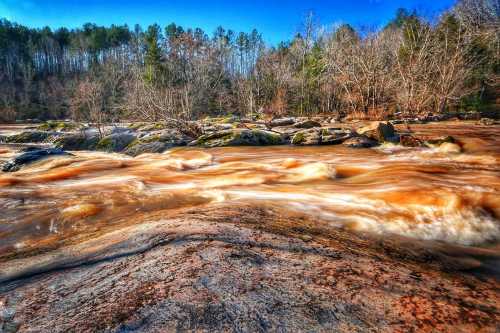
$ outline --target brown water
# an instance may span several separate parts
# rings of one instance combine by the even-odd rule
[[[459,138],[465,151],[457,154],[444,147],[434,149],[386,147],[374,149],[352,149],[341,146],[300,147],[238,147],[211,149],[177,149],[161,154],[148,154],[133,158],[118,154],[79,152],[73,157],[44,160],[14,174],[0,173],[0,259],[34,252],[41,252],[64,244],[79,242],[133,224],[140,224],[153,212],[168,212],[187,207],[204,207],[218,202],[269,204],[304,213],[330,223],[332,228],[343,228],[386,236],[394,234],[418,239],[439,241],[470,246],[485,246],[498,249],[497,242],[500,238],[500,126],[484,127],[461,123],[444,123],[436,125],[411,126],[413,131],[430,136],[450,134]],[[0,146],[0,159],[10,158],[16,152],[11,146]]]

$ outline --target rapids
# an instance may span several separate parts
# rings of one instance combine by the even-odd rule
[[[0,259],[4,259],[47,251],[63,245],[78,243],[100,235],[146,221],[151,214],[195,207],[201,209],[219,202],[254,204],[266,203],[291,211],[299,212],[328,223],[332,228],[340,228],[387,237],[397,235],[422,240],[440,241],[457,245],[486,247],[497,251],[500,232],[500,126],[483,127],[460,123],[444,123],[432,125],[414,125],[411,130],[423,135],[451,134],[460,139],[464,153],[451,152],[445,149],[411,148],[384,146],[374,149],[353,149],[340,146],[290,147],[231,147],[200,150],[191,148],[174,149],[162,154],[147,154],[132,158],[124,155],[94,152],[74,152],[75,156],[46,159],[14,173],[0,173]],[[0,146],[0,160],[6,160],[15,154],[17,147]]]

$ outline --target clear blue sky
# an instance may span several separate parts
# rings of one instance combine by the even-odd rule
[[[188,27],[199,27],[211,34],[218,25],[238,31],[248,31],[255,27],[263,34],[266,41],[272,43],[290,39],[298,30],[301,22],[306,13],[312,10],[316,13],[321,24],[326,26],[338,23],[349,23],[357,26],[362,25],[374,26],[383,24],[392,18],[397,8],[417,9],[426,14],[431,15],[451,6],[455,0],[299,0],[210,0],[204,1],[186,0],[35,0],[0,0],[0,16],[24,25],[35,27],[49,26],[55,28],[62,26],[76,27],[88,22],[96,23],[100,25],[121,24],[127,23],[130,27],[137,23],[145,27],[154,22],[163,27],[172,22]]]

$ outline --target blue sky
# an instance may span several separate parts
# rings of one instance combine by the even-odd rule
[[[130,27],[138,23],[145,27],[152,23],[158,23],[163,27],[172,22],[188,27],[199,27],[211,34],[218,25],[238,31],[248,31],[255,27],[263,34],[267,42],[272,43],[290,39],[299,29],[301,21],[307,12],[314,11],[322,25],[326,26],[346,22],[357,26],[362,25],[374,26],[383,24],[392,18],[397,8],[402,7],[418,10],[430,15],[450,7],[455,0],[305,0],[242,0],[212,0],[206,1],[184,0],[64,0],[0,0],[0,16],[24,25],[35,27],[49,26],[55,28],[62,26],[76,27],[88,22],[96,23],[100,25],[121,24],[127,23]]]

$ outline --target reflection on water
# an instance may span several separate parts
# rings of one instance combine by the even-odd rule
[[[438,240],[465,245],[494,246],[500,237],[500,145],[497,138],[499,127],[469,127],[462,125],[421,125],[412,129],[425,135],[452,134],[462,141],[466,153],[458,154],[436,149],[386,147],[356,150],[338,146],[306,147],[236,147],[205,150],[179,149],[162,154],[148,154],[133,158],[117,154],[79,152],[76,156],[45,160],[12,174],[0,174],[0,258],[10,254],[56,246],[67,241],[78,242],[119,226],[140,223],[145,213],[189,207],[201,207],[217,202],[273,203],[286,209],[302,212],[330,223],[333,228],[343,228],[385,235],[395,234],[421,239]],[[0,147],[0,159],[5,159],[14,153],[10,148]]]

